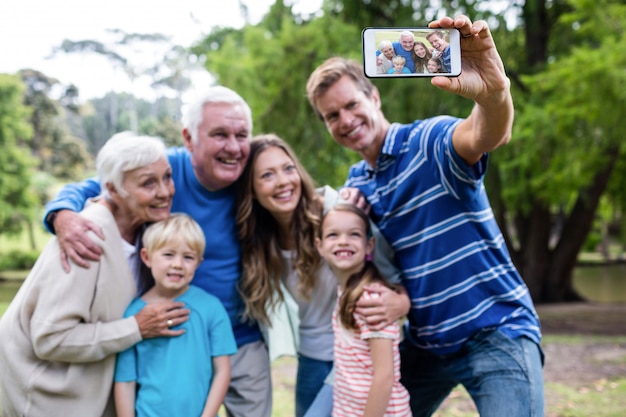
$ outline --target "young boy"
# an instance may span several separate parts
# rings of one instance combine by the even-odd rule
[[[403,56],[397,55],[395,56],[394,56],[392,60],[393,68],[389,69],[387,73],[390,74],[409,74],[411,73],[409,69],[405,66],[406,64],[406,60]]]
[[[200,262],[205,248],[205,237],[199,225],[187,214],[172,214],[170,218],[153,224],[146,229],[142,240],[141,259],[150,270],[154,279],[154,284],[144,295],[132,301],[124,316],[130,316],[147,304],[171,300],[182,301],[190,311],[189,320],[183,323],[167,322],[168,326],[186,330],[179,337],[146,339],[118,355],[116,368],[114,392],[118,417],[133,416],[216,416],[230,383],[230,357],[237,350],[229,318],[223,306],[217,298],[194,286],[189,285]]]

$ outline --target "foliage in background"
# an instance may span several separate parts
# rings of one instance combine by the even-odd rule
[[[497,194],[500,220],[512,233],[507,235],[513,257],[537,300],[558,301],[579,298],[571,284],[571,273],[576,263],[577,255],[583,247],[591,230],[597,225],[598,206],[612,178],[619,183],[624,177],[623,164],[618,164],[624,152],[622,144],[626,128],[623,122],[623,104],[626,100],[626,55],[617,52],[626,48],[626,6],[617,1],[603,0],[592,2],[585,0],[573,0],[560,5],[560,14],[552,23],[545,62],[532,62],[527,55],[527,71],[519,70],[515,91],[516,115],[513,142],[495,153],[499,177],[488,185],[499,190]],[[626,194],[623,190],[614,193],[616,202]],[[616,167],[622,167],[622,172],[616,172]]]
[[[346,176],[349,163],[356,160],[356,155],[351,155],[345,150],[336,146],[326,132],[323,124],[313,116],[305,95],[304,86],[312,69],[324,59],[333,55],[344,55],[359,59],[360,32],[358,28],[334,19],[322,18],[309,22],[297,23],[290,6],[285,6],[282,1],[277,1],[262,22],[255,26],[247,25],[240,31],[218,28],[192,50],[205,57],[207,69],[216,76],[217,82],[235,90],[248,102],[252,110],[255,134],[266,133],[276,133],[292,145],[304,165],[319,184],[341,185]]]
[[[31,187],[32,168],[35,163],[22,139],[31,135],[32,129],[28,122],[31,112],[23,103],[25,87],[18,77],[4,74],[0,74],[0,213],[0,233],[15,233],[20,231],[24,221],[29,219],[33,208],[37,203],[35,195]]]
[[[619,0],[524,0],[502,1],[452,0],[375,2],[360,0],[324,0],[323,10],[310,15],[296,15],[284,1],[276,1],[261,23],[240,28],[217,28],[187,51],[175,46],[157,66],[128,66],[129,77],[144,73],[152,77],[156,92],[164,96],[151,104],[126,94],[111,93],[82,105],[78,101],[79,91],[73,86],[60,86],[58,82],[33,69],[19,72],[27,87],[24,102],[31,108],[30,119],[31,131],[16,136],[17,146],[30,148],[30,157],[21,151],[11,160],[23,169],[18,189],[33,191],[42,202],[56,179],[70,180],[84,176],[94,154],[111,135],[124,129],[164,137],[169,145],[180,145],[180,102],[186,69],[199,57],[218,82],[236,90],[252,105],[255,133],[275,132],[290,143],[319,184],[342,185],[350,165],[360,156],[334,144],[321,121],[316,119],[305,97],[305,85],[311,70],[333,54],[361,60],[361,30],[368,26],[423,26],[436,17],[466,13],[472,20],[487,19],[512,83],[516,114],[513,141],[507,146],[492,153],[485,183],[496,215],[514,260],[536,301],[559,301],[578,298],[572,286],[572,270],[583,244],[606,246],[608,233],[617,234],[626,244],[626,227],[622,227],[626,200],[626,164],[621,143],[625,128],[621,118],[624,101],[624,37],[626,6]],[[465,117],[473,107],[470,101],[437,90],[428,80],[377,79],[373,81],[381,93],[383,110],[390,120],[404,123],[442,113]],[[124,54],[128,49],[107,49],[109,45],[92,41],[63,44],[63,52],[101,53],[127,65]],[[141,35],[112,31],[121,40],[116,47],[129,48],[136,40],[161,42],[158,34]],[[28,161],[32,157],[40,171],[29,180]],[[7,222],[6,202],[0,199],[1,215]],[[177,96],[169,100],[165,95],[179,88]],[[22,224],[14,221],[11,226],[17,229]],[[10,189],[0,187],[0,196]]]
[[[320,121],[316,119],[305,100],[305,84],[310,72],[326,58],[337,54],[361,61],[360,31],[366,26],[425,26],[431,19],[465,13],[473,20],[488,20],[513,86],[517,114],[512,144],[493,152],[486,182],[497,219],[503,230],[514,260],[537,301],[555,301],[579,298],[572,286],[572,271],[579,252],[593,227],[597,207],[615,166],[623,170],[618,176],[624,181],[623,163],[618,163],[621,147],[617,139],[623,136],[620,120],[623,104],[624,55],[615,52],[623,50],[624,5],[616,0],[521,0],[509,2],[464,0],[442,0],[430,2],[374,2],[359,0],[325,0],[322,13],[311,16],[298,16],[282,1],[277,1],[263,21],[240,30],[217,29],[193,48],[194,53],[206,58],[206,67],[222,83],[241,93],[252,105],[256,132],[275,132],[290,142],[311,174],[320,182],[336,186],[342,183],[348,167],[358,156],[334,144]],[[427,80],[395,79],[378,79],[374,82],[381,92],[383,110],[391,121],[406,122],[439,114],[466,116],[473,106],[470,101],[436,90]],[[626,200],[626,192],[620,191],[608,204],[617,204]]]
[[[91,158],[87,151],[83,140],[72,133],[69,128],[73,117],[65,116],[69,113],[76,117],[78,111],[71,97],[76,91],[71,86],[66,89],[60,100],[53,98],[53,91],[62,87],[57,79],[52,78],[37,70],[27,69],[18,72],[26,88],[23,103],[31,108],[30,123],[32,127],[32,134],[20,138],[24,144],[28,145],[33,156],[38,162],[37,169],[61,179],[76,179],[83,175],[83,167],[91,162]]]

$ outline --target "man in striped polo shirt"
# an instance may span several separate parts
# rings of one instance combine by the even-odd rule
[[[307,94],[312,107],[338,143],[359,153],[365,159],[351,167],[346,186],[358,187],[370,204],[372,217],[395,250],[398,262],[405,275],[404,283],[411,300],[406,337],[402,347],[402,382],[410,391],[413,416],[430,416],[458,383],[464,385],[476,404],[480,415],[497,417],[543,416],[543,380],[540,324],[527,288],[512,262],[488,201],[483,182],[490,152],[510,141],[513,119],[513,107],[509,81],[486,22],[471,22],[465,15],[452,19],[447,17],[431,23],[432,28],[458,28],[462,35],[462,74],[457,78],[433,77],[432,84],[444,90],[461,95],[476,102],[467,119],[440,116],[405,124],[389,123],[382,112],[380,95],[357,62],[340,58],[330,58],[312,73],[307,84]],[[385,308],[376,302],[385,298],[371,300],[370,308]]]

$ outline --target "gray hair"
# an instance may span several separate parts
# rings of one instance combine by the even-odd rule
[[[202,123],[203,115],[204,105],[208,103],[225,103],[242,106],[245,112],[250,132],[252,132],[252,116],[250,107],[242,97],[234,91],[224,86],[212,86],[198,95],[184,106],[182,120],[183,127],[187,129],[193,142],[197,144],[198,138],[198,126]]]
[[[121,196],[125,197],[127,195],[126,191],[123,187],[123,182],[126,172],[143,167],[156,162],[161,159],[167,160],[166,148],[163,142],[160,138],[148,136],[140,136],[128,131],[115,134],[111,137],[99,151],[96,160],[97,173],[101,184],[101,194],[105,199],[109,199],[110,195],[105,185],[109,183],[114,186]]]
[[[415,40],[415,34],[412,32],[407,30],[400,32],[400,40],[402,37],[409,36],[414,40]]]
[[[391,41],[387,40],[382,40],[378,45],[378,50],[381,51],[382,51],[382,49],[389,46],[393,46]]]

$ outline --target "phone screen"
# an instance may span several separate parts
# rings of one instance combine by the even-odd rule
[[[426,27],[422,28],[365,28],[362,32],[363,55],[365,75],[372,78],[403,77],[429,77],[440,76],[457,77],[461,72],[460,35],[458,29],[433,29]]]

